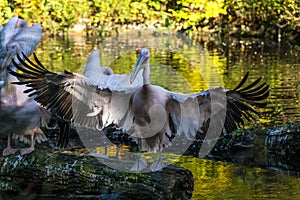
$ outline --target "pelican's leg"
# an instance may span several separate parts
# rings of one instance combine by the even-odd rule
[[[143,170],[143,169],[147,167],[147,162],[143,157],[142,159],[141,152],[141,138],[138,138],[139,149],[137,153],[137,159],[135,163],[131,169],[129,170],[132,171],[139,172]]]
[[[115,154],[116,158],[119,158],[120,148],[121,145],[118,145],[116,151],[116,156]]]
[[[162,171],[162,169],[166,166],[163,164],[162,157],[162,150],[159,151],[159,156],[158,160],[151,164],[150,168],[152,172],[153,170],[153,172],[156,171]]]
[[[34,135],[35,137],[34,131],[31,135],[31,144],[29,148],[20,149],[20,153],[21,155],[30,154],[33,150],[34,152]]]
[[[7,156],[13,154],[14,154],[19,150],[17,149],[12,148],[11,143],[12,137],[12,133],[9,133],[8,135],[7,146],[3,151],[3,156]]]

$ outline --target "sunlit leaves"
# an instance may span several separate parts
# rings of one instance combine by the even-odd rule
[[[7,22],[9,18],[13,16],[13,13],[9,5],[7,0],[0,0],[0,24],[3,24]]]
[[[179,0],[175,1],[171,0],[95,0],[91,1],[85,0],[35,0],[31,1],[27,0],[0,0],[0,23],[4,25],[11,16],[17,15],[22,17],[29,22],[42,24],[44,30],[54,34],[67,31],[75,25],[95,30],[100,34],[104,32],[118,31],[118,29],[139,25],[151,27],[165,27],[180,31],[195,32],[209,29],[223,34],[249,36],[254,37],[267,37],[275,40],[282,35],[282,40],[289,38],[300,38],[297,34],[300,30],[300,1],[288,0],[265,0],[263,1],[251,0]],[[276,35],[279,30],[281,35]]]
[[[216,0],[218,1],[210,0],[197,0],[199,1],[191,0],[184,0],[180,1],[177,1],[178,6],[175,8],[171,8],[168,10],[172,13],[175,18],[174,22],[175,22],[174,26],[178,29],[185,29],[183,30],[190,29],[196,29],[199,27],[203,27],[209,25],[210,20],[216,18],[220,16],[220,14],[226,14],[226,10],[224,10],[223,5],[223,0]]]

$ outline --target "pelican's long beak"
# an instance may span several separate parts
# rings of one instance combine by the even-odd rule
[[[142,55],[140,55],[136,64],[135,65],[133,70],[130,76],[130,84],[132,84],[140,70],[144,68],[145,67],[144,63],[145,65],[145,61],[148,59],[144,56]]]

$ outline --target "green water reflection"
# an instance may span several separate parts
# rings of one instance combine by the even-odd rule
[[[270,48],[266,43],[254,40],[244,41],[215,42],[207,38],[199,43],[192,40],[176,35],[169,36],[165,34],[141,33],[128,33],[101,41],[96,38],[87,38],[83,35],[71,36],[67,39],[45,37],[37,50],[37,54],[41,61],[50,69],[56,71],[61,71],[65,69],[75,72],[82,73],[89,54],[94,49],[100,49],[102,65],[109,65],[117,73],[129,74],[137,58],[138,48],[147,47],[151,52],[151,82],[177,92],[185,92],[192,93],[212,87],[223,86],[227,88],[233,88],[241,79],[247,70],[251,72],[249,79],[253,80],[260,76],[271,86],[271,93],[268,108],[261,110],[265,114],[256,122],[266,126],[282,125],[287,123],[300,121],[299,90],[300,72],[299,55],[294,52],[285,52],[278,48]],[[180,157],[180,165],[188,169],[193,173],[195,180],[193,199],[259,199],[264,198],[287,199],[300,199],[300,182],[299,178],[257,168],[247,168],[226,163],[187,157]],[[247,125],[253,126],[253,123]]]
[[[300,199],[300,180],[299,178],[283,175],[278,173],[257,168],[250,168],[237,166],[227,163],[195,158],[185,157],[181,157],[180,161],[182,166],[188,169],[193,173],[195,182],[193,195],[192,199],[262,199],[266,198],[277,199]]]

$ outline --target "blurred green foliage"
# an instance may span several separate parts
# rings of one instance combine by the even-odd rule
[[[14,15],[18,15],[29,21],[42,24],[45,31],[54,34],[61,32],[66,32],[75,25],[87,30],[96,30],[100,33],[114,31],[118,32],[120,28],[137,25],[168,28],[185,32],[195,32],[211,30],[224,35],[266,37],[276,41],[286,39],[300,41],[299,35],[300,25],[300,1],[288,0],[266,0],[262,1],[252,0],[179,0],[175,1],[171,0],[95,0],[91,1],[87,0],[35,0],[31,1],[27,0],[0,0],[0,24],[6,23],[8,19]]]
[[[299,31],[300,33],[300,1],[290,0],[265,0],[261,1],[251,0],[236,0],[232,1],[226,0],[224,6],[227,11],[227,15],[222,18],[220,30],[225,34],[242,36],[261,37],[270,39],[274,41],[287,40],[292,41],[292,40],[300,42]]]
[[[228,12],[224,9],[224,1],[222,0],[196,0],[198,1],[192,0],[184,0],[182,1],[177,1],[176,3],[177,5],[168,9],[172,14],[176,23],[181,30],[186,30],[193,29],[195,30],[200,27],[204,27],[209,26],[211,22],[220,17],[220,15],[224,15]]]

